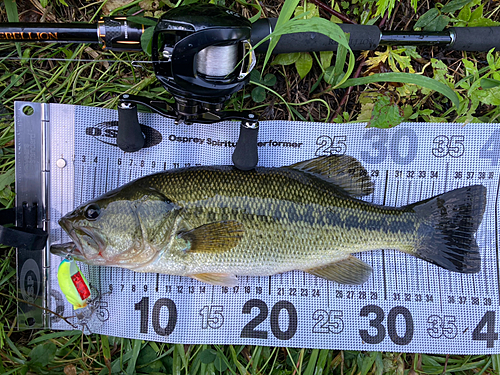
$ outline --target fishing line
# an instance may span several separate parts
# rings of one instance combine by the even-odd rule
[[[46,61],[69,62],[89,62],[100,63],[104,62],[113,63],[129,63],[133,65],[136,64],[153,64],[155,61],[145,60],[114,60],[108,59],[104,60],[86,59],[78,59],[56,58],[37,58],[29,57],[25,58],[17,57],[8,57],[2,56],[0,59],[2,61]]]

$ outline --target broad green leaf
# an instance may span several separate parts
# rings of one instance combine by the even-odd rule
[[[405,119],[401,116],[399,108],[396,104],[392,103],[390,98],[386,96],[382,96],[379,100],[375,102],[372,113],[372,117],[368,123],[367,127],[385,128],[390,128],[398,125]]]
[[[489,105],[496,106],[500,105],[500,84],[499,86],[493,87],[486,90],[477,90],[474,92],[474,96],[477,97],[479,102],[483,104]]]
[[[45,343],[35,346],[31,351],[29,355],[29,361],[30,365],[34,366],[43,367],[47,366],[54,358],[57,349],[55,344],[49,341]]]
[[[259,103],[263,102],[266,98],[266,93],[264,88],[260,86],[258,86],[253,89],[251,93],[251,96],[254,102]]]
[[[137,24],[149,26],[156,26],[158,22],[159,21],[150,18],[138,16],[128,16],[126,20]]]
[[[271,87],[275,85],[277,80],[275,75],[270,73],[268,73],[264,78],[262,83],[267,86],[269,86]]]
[[[250,73],[250,80],[256,81],[260,83],[262,83],[262,79],[261,74],[257,69],[253,69]]]
[[[339,87],[341,88],[377,82],[397,82],[414,84],[436,91],[449,98],[458,109],[460,103],[457,95],[451,88],[436,80],[422,75],[406,73],[378,73],[370,76],[352,79],[349,79]]]
[[[217,355],[217,352],[213,349],[205,349],[199,354],[200,360],[202,363],[207,364],[214,362]]]
[[[473,11],[472,12],[469,21],[473,21],[478,20],[482,18],[483,18],[483,5],[481,4]]]
[[[440,14],[437,8],[431,8],[418,19],[414,26],[414,30],[423,28],[433,21]]]
[[[214,363],[216,370],[220,372],[221,373],[227,370],[229,365],[229,361],[226,357],[224,353],[220,348],[219,346],[215,346],[217,353]]]
[[[362,363],[360,367],[360,375],[367,375],[373,366],[374,363],[377,358],[377,357],[382,356],[380,352],[368,352],[367,354],[363,355]]]
[[[293,64],[298,60],[300,56],[300,52],[295,52],[297,53],[292,53],[278,54],[274,59],[271,65],[288,65]]]
[[[301,79],[302,79],[308,74],[312,67],[313,61],[312,57],[309,53],[301,52],[299,58],[295,63],[296,69],[299,74]]]
[[[448,16],[443,15],[439,15],[427,25],[424,28],[425,31],[443,31],[448,24],[451,20]]]
[[[389,56],[389,60],[388,62],[391,69],[392,70],[396,72],[406,69],[410,69],[409,70],[410,73],[414,73],[414,69],[412,65],[411,64],[411,60],[409,56],[402,56],[400,53],[404,51],[404,49],[401,49],[397,50],[391,50],[392,52]]]
[[[227,370],[228,367],[222,356],[218,354],[214,362],[215,367],[218,372],[221,373]]]
[[[324,68],[322,69],[326,69],[331,66],[331,62],[333,55],[333,51],[322,51],[320,52],[320,56],[321,66]]]
[[[152,52],[152,40],[154,31],[154,27],[151,26],[145,30],[141,36],[141,47],[145,53],[151,56]]]
[[[487,78],[482,78],[481,80],[481,84],[480,84],[483,89],[490,89],[495,87],[500,86],[500,81],[498,80]]]
[[[488,51],[487,56],[486,56],[489,67],[491,70],[495,70],[497,69],[497,65],[495,61],[495,57],[493,56],[494,48],[492,48],[492,49]],[[500,59],[498,59],[498,62],[500,68]]]
[[[440,10],[445,13],[449,13],[453,12],[462,8],[471,2],[473,0],[453,0],[451,1]]]
[[[15,170],[13,169],[11,169],[6,172],[0,175],[0,190],[6,189],[5,188],[5,187],[10,185],[14,182],[15,178]]]
[[[471,14],[471,10],[469,5],[467,5],[462,8],[458,15],[458,19],[468,22],[470,20]]]
[[[307,3],[305,11],[303,6],[298,6],[295,11],[294,14],[295,17],[300,16],[305,13],[307,13],[306,17],[304,18],[309,19],[313,17],[318,17],[320,16],[318,8],[315,4],[311,3]]]
[[[494,21],[490,19],[486,18],[478,18],[480,19],[476,19],[469,22],[467,26],[470,27],[491,27],[500,26],[500,22]]]

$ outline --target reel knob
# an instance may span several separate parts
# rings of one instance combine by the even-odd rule
[[[138,121],[137,111],[137,107],[135,104],[124,101],[118,105],[118,125],[117,144],[119,148],[125,152],[136,152],[143,148],[145,143],[145,139]],[[126,95],[124,95],[124,99],[126,99]]]
[[[240,132],[237,144],[232,156],[232,160],[235,167],[241,170],[247,171],[255,168],[258,161],[258,149],[257,142],[259,125],[257,121],[253,122],[247,121],[242,121],[240,128]],[[248,116],[254,116],[252,113]]]

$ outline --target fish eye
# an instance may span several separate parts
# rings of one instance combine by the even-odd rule
[[[84,216],[89,220],[95,220],[99,217],[100,213],[100,208],[97,204],[93,203],[86,207],[84,211]]]

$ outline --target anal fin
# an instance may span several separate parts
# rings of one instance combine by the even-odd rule
[[[188,275],[197,280],[208,284],[215,285],[231,287],[237,286],[239,282],[236,276],[231,274],[204,273],[200,274]]]
[[[303,270],[306,272],[325,279],[336,282],[340,284],[359,285],[365,283],[372,273],[372,267],[354,256],[350,255],[348,258],[324,266]]]

